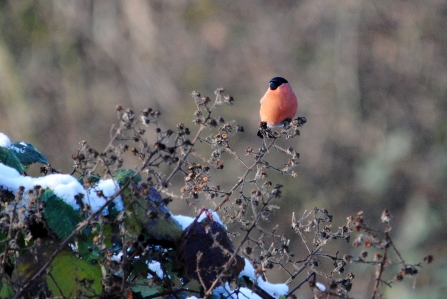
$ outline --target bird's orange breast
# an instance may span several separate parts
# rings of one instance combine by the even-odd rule
[[[268,89],[265,95],[261,99],[260,118],[262,122],[266,122],[268,126],[280,126],[287,119],[293,119],[296,113],[298,106],[298,102],[296,96],[288,83],[284,83],[275,90]]]

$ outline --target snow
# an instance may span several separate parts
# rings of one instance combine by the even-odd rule
[[[110,259],[112,261],[116,261],[114,262],[120,263],[123,255],[123,253],[121,250],[118,254],[114,254]]]
[[[244,269],[240,272],[239,276],[246,276],[253,280],[256,280],[259,287],[261,288],[272,296],[276,298],[278,298],[283,295],[287,294],[289,290],[288,286],[285,284],[273,284],[265,281],[260,277],[255,275],[255,270],[251,262],[251,261],[246,258],[245,259],[245,265]]]
[[[0,146],[3,147],[9,147],[11,143],[11,142],[8,136],[3,133],[0,132]]]
[[[216,288],[213,292],[217,297],[221,297],[238,299],[239,298],[256,299],[260,299],[261,297],[248,288],[244,287],[239,288],[237,293],[233,288],[232,290],[228,283],[226,283],[225,286],[221,286]],[[258,280],[258,286],[262,288],[263,290],[267,292],[273,297],[277,299],[284,295],[286,295],[288,291],[288,288],[285,284],[275,284],[265,283],[271,286],[269,288],[265,288],[265,286],[259,285],[259,282],[263,280],[260,277]],[[284,285],[287,288],[287,289],[284,289]]]
[[[183,230],[184,230],[193,222],[195,218],[193,217],[186,216],[182,215],[172,215],[175,220],[180,224]],[[214,211],[208,208],[208,212],[212,215],[214,221],[218,222],[220,224],[226,228],[226,227],[221,220],[219,215]],[[198,220],[198,222],[202,221],[206,216],[206,212],[203,212],[200,216]]]
[[[211,214],[214,221],[220,224],[226,228],[227,228],[223,222],[221,221],[220,217],[217,212],[214,211],[210,209],[208,209],[208,212]],[[202,221],[206,216],[206,214],[204,211],[200,216],[198,220],[198,222]]]
[[[179,223],[182,228],[182,230],[185,230],[194,220],[194,218],[192,217],[181,215],[173,215],[172,217]]]
[[[244,269],[240,272],[239,276],[245,276],[251,278],[252,280],[256,279],[255,270],[251,262],[251,261],[246,258],[245,259],[245,265]]]
[[[25,148],[20,148],[13,145],[9,147],[11,149],[18,153],[23,153],[21,154],[25,153]],[[26,147],[28,147],[28,145],[26,143],[22,142],[20,144]]]
[[[159,278],[163,278],[164,277],[164,273],[159,262],[155,261],[151,261],[153,262],[147,262],[148,266],[148,268],[156,273],[156,274]],[[152,275],[149,274],[147,278],[152,278]]]
[[[261,297],[248,288],[243,287],[239,289],[240,293],[244,295],[240,297],[238,295],[237,298],[242,298],[259,299],[257,298],[262,299],[262,297]]]
[[[268,293],[273,297],[277,299],[287,294],[289,290],[288,286],[285,284],[273,284],[265,281],[260,277],[255,275],[255,270],[249,259],[245,258],[245,265],[244,269],[240,272],[239,277],[246,276],[252,280],[256,280],[258,286],[262,289]],[[242,287],[238,289],[239,295],[226,282],[226,285],[218,287],[214,290],[214,295],[222,295],[226,298],[240,298],[257,299],[261,297],[248,288]],[[244,294],[241,298],[240,294]]]
[[[97,185],[89,190],[88,197],[83,200],[89,203],[93,211],[97,211],[101,207],[104,205],[108,198],[112,196],[120,189],[119,184],[115,181],[111,179],[105,180],[100,180]],[[115,208],[120,211],[124,209],[123,200],[122,202],[121,197],[114,200]],[[98,196],[97,191],[102,190],[102,192],[105,197]]]
[[[326,286],[323,284],[319,282],[316,282],[316,285],[318,288],[319,289],[322,291],[326,291]]]
[[[97,195],[97,191],[101,190],[105,197],[111,197],[119,188],[119,184],[112,179],[104,180],[100,180],[96,186],[86,191],[82,185],[72,176],[64,174],[53,174],[42,177],[35,178],[27,176],[21,176],[16,170],[1,163],[0,164],[0,186],[14,193],[18,191],[19,187],[23,186],[27,190],[33,189],[35,185],[39,185],[44,189],[49,188],[60,198],[75,209],[79,209],[79,206],[76,202],[75,195],[82,194],[84,195],[83,201],[91,206],[92,209],[95,213],[106,201],[108,199]],[[124,206],[121,198],[119,195],[114,201],[117,210],[122,210]],[[107,209],[105,209],[102,214],[107,216],[108,212]]]
[[[257,278],[258,286],[261,288],[272,296],[276,298],[278,298],[283,295],[287,294],[289,289],[287,285],[285,284],[273,284],[265,281],[260,277]]]

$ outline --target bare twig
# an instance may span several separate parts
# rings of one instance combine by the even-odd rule
[[[316,274],[315,272],[311,272],[304,280],[293,289],[285,296],[286,298],[291,295],[305,283],[310,279],[312,278],[315,284]]]

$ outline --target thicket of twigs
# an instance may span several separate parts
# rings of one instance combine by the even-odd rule
[[[197,296],[202,297],[246,297],[239,290],[246,287],[262,298],[270,298],[275,295],[264,289],[257,279],[266,280],[273,271],[286,271],[289,293],[275,294],[298,299],[311,289],[314,298],[350,298],[350,291],[356,287],[356,276],[366,274],[360,265],[366,265],[372,279],[369,289],[364,290],[365,297],[381,299],[383,290],[417,275],[424,263],[429,263],[434,259],[430,254],[418,261],[407,261],[393,241],[391,211],[384,210],[374,223],[367,223],[361,210],[355,215],[333,215],[322,206],[310,211],[289,211],[290,227],[269,227],[277,216],[278,202],[284,187],[280,177],[298,175],[299,167],[299,141],[300,130],[306,122],[305,116],[294,119],[281,130],[271,131],[261,127],[260,134],[264,137],[253,144],[246,144],[245,152],[237,152],[232,148],[236,134],[252,134],[234,122],[227,122],[215,111],[222,105],[232,105],[235,100],[222,89],[216,89],[214,99],[193,92],[192,97],[197,109],[192,126],[180,123],[174,128],[159,128],[160,113],[149,108],[139,113],[119,106],[115,109],[120,123],[112,127],[110,144],[103,150],[92,149],[85,140],[73,156],[74,168],[73,175],[89,190],[101,179],[114,178],[121,188],[112,196],[106,197],[107,203],[95,212],[83,198],[77,198],[80,208],[68,211],[64,207],[51,209],[58,202],[49,192],[36,186],[34,190],[20,190],[15,194],[2,188],[2,208],[1,214],[2,246],[1,296],[19,298],[69,297],[140,298]],[[168,210],[171,201],[185,201],[190,208],[185,215],[204,215],[205,219],[197,218],[183,231]],[[334,249],[343,242],[362,249],[358,255]],[[141,162],[133,170],[123,170],[124,160],[133,155]],[[119,196],[123,198],[125,209],[120,211],[113,208],[113,200]],[[239,173],[230,172],[225,166],[231,160],[237,160]],[[292,247],[290,241],[297,234],[305,251]],[[251,263],[255,269],[251,276],[241,271]],[[42,168],[43,176],[56,171],[48,165]],[[213,216],[212,211],[217,212],[223,220],[224,225]],[[346,220],[343,226],[332,226],[333,219],[340,223]],[[271,173],[280,174],[275,181],[270,181]],[[148,265],[159,263],[158,272]],[[53,213],[65,215],[58,219]],[[27,205],[20,204],[26,199]]]

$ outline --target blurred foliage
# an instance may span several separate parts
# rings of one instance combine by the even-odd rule
[[[112,107],[118,103],[139,110],[151,106],[161,111],[171,127],[180,122],[189,122],[194,111],[191,102],[186,100],[192,90],[214,90],[216,86],[225,86],[236,99],[237,109],[223,111],[222,117],[235,120],[246,128],[246,138],[234,145],[235,150],[243,151],[246,145],[243,140],[254,140],[258,123],[257,106],[270,78],[279,75],[288,79],[299,99],[299,114],[307,117],[309,123],[299,140],[301,166],[298,170],[299,177],[285,182],[284,201],[279,224],[286,225],[290,218],[289,211],[324,206],[338,215],[348,215],[362,208],[378,215],[383,208],[391,209],[401,225],[396,231],[413,232],[408,252],[437,252],[438,269],[422,274],[429,276],[415,282],[418,289],[439,290],[438,295],[447,287],[443,267],[447,261],[443,248],[447,245],[447,234],[442,225],[446,214],[447,150],[447,3],[438,0],[416,1],[326,1],[318,0],[273,2],[265,0],[246,2],[200,0],[182,1],[171,0],[137,1],[5,1],[0,1],[0,129],[14,140],[28,140],[43,152],[52,166],[65,173],[71,173],[70,155],[84,138],[100,149],[107,144],[108,125],[114,121]],[[414,291],[409,287],[399,295],[410,299]],[[408,240],[408,235],[401,235],[402,240]],[[184,208],[179,202],[178,212]]]

